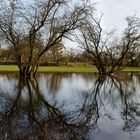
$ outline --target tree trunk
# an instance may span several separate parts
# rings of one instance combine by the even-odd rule
[[[20,76],[24,76],[29,77],[35,76],[38,70],[38,66],[31,66],[29,67],[28,65],[24,65],[24,66],[19,67],[19,72]]]

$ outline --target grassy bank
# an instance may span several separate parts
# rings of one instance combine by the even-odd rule
[[[39,72],[98,72],[96,68],[93,66],[88,66],[90,65],[85,66],[81,65],[76,65],[72,66],[74,65],[71,65],[67,66],[42,66],[39,68]],[[0,71],[3,72],[18,72],[18,67],[14,65],[0,65]],[[128,72],[140,72],[140,68],[138,67],[127,67],[123,70],[121,71]]]
[[[41,72],[97,72],[97,69],[95,67],[91,66],[40,66],[38,71]],[[0,65],[0,71],[3,72],[18,72],[18,67],[14,65]]]
[[[126,67],[126,68],[121,71],[128,72],[140,72],[140,67]]]

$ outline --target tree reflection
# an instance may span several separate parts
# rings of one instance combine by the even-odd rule
[[[121,83],[118,79],[112,79],[113,83],[115,84],[119,91],[121,99],[122,105],[122,113],[121,111],[122,118],[124,121],[124,125],[122,129],[127,132],[132,132],[136,130],[136,129],[140,124],[140,103],[135,100],[137,99],[133,98],[137,95],[135,95],[136,91],[136,88],[134,84],[129,84],[131,83],[125,82]]]
[[[65,77],[66,79],[72,77],[72,74],[68,73],[58,73],[56,72],[54,73],[49,74],[47,78],[46,77],[46,82],[48,90],[48,94],[49,93],[56,95],[55,94],[60,88],[61,84]],[[48,75],[43,75],[45,77]]]
[[[82,108],[75,108],[72,112],[66,111],[64,107],[65,106],[64,104],[60,106],[56,103],[50,103],[45,99],[41,93],[39,88],[37,79],[33,78],[28,79],[28,78],[23,77],[19,77],[19,82],[17,86],[17,90],[16,97],[13,99],[7,99],[6,103],[8,104],[6,108],[2,112],[1,110],[0,118],[1,116],[0,123],[0,134],[2,139],[32,139],[30,138],[37,139],[61,139],[59,140],[66,139],[78,139],[76,140],[88,139],[88,135],[87,134],[91,126],[95,126],[99,117],[98,110],[98,104],[96,98],[96,93],[95,95],[92,99],[88,105],[87,97],[85,97],[85,102],[82,106]],[[28,98],[27,100],[23,100],[23,94],[25,94],[26,88],[28,93]],[[76,112],[80,115],[75,116],[74,112]]]
[[[111,114],[109,111],[115,110],[120,116],[124,123],[122,129],[123,131],[130,132],[135,131],[140,124],[140,102],[136,100],[136,83],[132,84],[131,80],[127,81],[120,80],[118,76],[114,77],[98,77],[95,82],[92,78],[93,85],[91,89],[88,89],[80,93],[81,100],[74,105],[71,110],[67,109],[67,104],[63,103],[61,104],[54,100],[52,101],[47,99],[44,94],[43,95],[39,86],[39,82],[36,78],[31,78],[19,77],[19,81],[15,88],[15,94],[11,97],[6,94],[0,97],[0,138],[4,140],[9,139],[33,139],[50,140],[54,139],[59,140],[84,140],[89,139],[90,135],[95,129],[100,130],[99,122],[106,117],[111,121],[113,120],[115,114]],[[63,80],[57,76],[59,83]],[[119,110],[116,109],[119,108]]]
[[[113,121],[114,119],[114,115],[107,111],[108,109],[108,104],[110,104],[109,106],[111,110],[117,109],[116,110],[116,112],[119,111],[118,113],[123,121],[123,123],[122,130],[131,134],[133,132],[137,130],[137,129],[140,125],[140,105],[138,93],[136,84],[137,85],[138,84],[135,75],[130,74],[128,75],[127,76],[125,72],[123,76],[123,74],[119,75],[102,77],[99,77],[96,81],[93,87],[93,90],[88,92],[90,92],[93,94],[87,94],[88,98],[91,98],[86,101],[88,102],[87,104],[92,106],[90,106],[90,107],[85,105],[86,103],[84,103],[84,106],[86,111],[92,109],[93,112],[95,106],[98,111],[98,115],[97,120],[101,118],[98,117],[102,117],[104,118],[106,115],[110,121]],[[89,103],[89,101],[92,100],[93,99],[94,99],[92,103],[90,104]],[[120,79],[121,77],[121,81]],[[132,81],[133,79],[133,83]]]
[[[127,76],[127,78],[131,79],[131,80],[125,81],[120,80],[120,77],[109,77],[111,84],[110,91],[111,94],[116,94],[112,91],[111,90],[114,89],[113,87],[115,87],[115,89],[117,89],[118,96],[117,98],[117,102],[112,104],[116,105],[120,102],[118,101],[121,100],[121,105],[122,111],[120,113],[122,120],[124,120],[124,124],[122,128],[122,130],[130,133],[136,130],[137,127],[140,126],[140,103],[137,99],[136,101],[137,96],[136,87],[136,82],[135,84],[133,80],[133,84],[131,81],[134,75],[130,74],[132,75]],[[115,95],[111,95],[113,96]]]

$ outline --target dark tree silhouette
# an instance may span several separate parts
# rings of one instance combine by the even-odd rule
[[[38,69],[39,63],[42,57],[49,49],[54,47],[61,42],[63,38],[69,38],[69,36],[73,31],[79,27],[79,23],[88,16],[90,7],[91,9],[94,6],[89,5],[88,1],[83,1],[77,3],[71,7],[70,5],[71,1],[59,0],[34,0],[25,6],[18,0],[9,0],[0,5],[1,12],[0,10],[0,32],[3,37],[7,42],[8,46],[12,46],[14,54],[16,63],[18,66],[19,70],[22,75],[31,75],[36,73]],[[22,54],[23,50],[26,50],[26,53]],[[26,61],[24,61],[23,57],[26,57]],[[20,45],[24,42],[24,45]]]
[[[113,37],[112,39],[113,33],[108,33],[110,34],[105,35],[101,26],[101,18],[97,19],[91,15],[91,17],[81,22],[80,35],[76,35],[77,40],[81,48],[83,48],[87,53],[87,57],[91,60],[98,70],[100,75],[111,74],[116,71],[120,70],[126,67],[130,62],[129,60],[135,59],[139,52],[140,30],[139,32],[140,23],[140,19],[135,16],[129,17],[125,20],[127,20],[127,26],[123,33],[123,35],[119,38]]]

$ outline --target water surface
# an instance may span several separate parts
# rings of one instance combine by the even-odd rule
[[[41,73],[35,78],[24,78],[14,74],[0,74],[0,139],[3,140],[139,140],[140,138],[140,78],[139,74],[125,73],[118,73],[111,77],[99,78],[97,74],[56,73],[49,73],[45,74]]]

